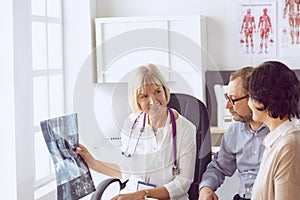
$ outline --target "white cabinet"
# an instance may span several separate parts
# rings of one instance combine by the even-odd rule
[[[206,21],[205,17],[197,15],[188,15],[184,16],[170,16],[132,17],[110,18],[95,18],[96,38],[97,70],[97,79],[98,83],[110,83],[127,82],[131,77],[130,71],[137,67],[148,63],[152,63],[157,65],[163,73],[168,81],[172,92],[176,92],[187,93],[195,96],[204,101],[204,89],[206,65]]]

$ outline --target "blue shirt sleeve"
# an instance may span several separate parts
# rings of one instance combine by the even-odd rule
[[[212,190],[216,191],[219,186],[223,183],[226,176],[232,176],[237,169],[240,179],[240,183],[239,194],[247,198],[251,198],[251,194],[253,185],[259,169],[261,159],[264,151],[264,147],[262,144],[262,142],[270,130],[263,124],[256,132],[250,129],[249,124],[240,122],[234,122],[228,127],[227,131],[223,136],[221,146],[217,158],[211,161],[202,177],[202,180],[200,184],[199,188],[206,186],[210,187]]]
[[[229,127],[227,132],[223,135],[221,146],[217,156],[209,163],[205,172],[202,177],[202,180],[200,184],[199,188],[206,186],[210,187],[212,190],[216,191],[219,186],[224,182],[225,176],[232,176],[236,169],[237,169],[236,162],[236,158],[234,153],[232,149],[233,148],[233,144],[231,144],[235,141],[232,137],[234,129],[231,127]]]

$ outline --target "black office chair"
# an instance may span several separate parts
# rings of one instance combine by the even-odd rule
[[[198,195],[199,184],[206,167],[211,160],[211,139],[210,130],[209,123],[210,125],[207,109],[205,105],[198,99],[190,95],[184,94],[172,93],[170,99],[169,106],[175,109],[182,115],[192,122],[196,127],[197,132],[196,135],[197,153],[195,169],[194,175],[194,179],[191,185],[188,193],[190,200],[198,200]]]
[[[209,124],[209,119],[207,110],[205,105],[198,99],[190,95],[176,93],[172,93],[170,99],[169,106],[175,109],[182,115],[192,122],[196,127],[197,132],[196,134],[197,154],[195,167],[194,178],[192,183],[188,192],[190,200],[198,200],[198,190],[199,184],[201,180],[203,172],[205,171],[206,167],[211,160],[211,140]],[[91,199],[92,200],[101,200],[101,197],[104,191],[111,183],[118,182],[121,190],[125,187],[126,183],[122,183],[119,179],[114,178],[110,178],[101,182],[98,186]]]

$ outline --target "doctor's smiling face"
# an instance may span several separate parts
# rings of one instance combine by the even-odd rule
[[[156,84],[152,83],[154,84],[147,84],[143,87],[140,88],[137,95],[137,102],[139,105],[142,111],[147,113],[151,115],[159,114],[162,112],[166,111],[167,103],[166,93],[163,86]]]
[[[226,102],[226,108],[228,109],[232,116],[235,121],[248,122],[253,119],[252,118],[252,112],[247,103],[248,103],[248,95],[247,91],[243,88],[243,79],[240,77],[238,77],[233,80],[230,80],[229,85],[228,83],[227,93],[225,94]]]
[[[156,66],[152,64],[147,64],[147,65],[139,67],[136,72],[135,79],[133,79],[129,87],[131,91],[129,95],[130,99],[130,104],[133,112],[137,114],[141,112],[145,112],[154,117],[155,115],[159,114],[160,110],[167,111],[167,105],[170,99],[170,90],[163,76]]]

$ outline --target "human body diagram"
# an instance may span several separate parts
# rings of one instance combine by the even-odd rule
[[[269,39],[270,34],[273,32],[272,29],[272,25],[270,16],[267,14],[268,10],[269,9],[265,8],[263,10],[263,16],[262,14],[259,18],[258,28],[260,36],[260,49],[259,53],[262,53],[264,47],[264,52],[267,53],[268,53],[268,43],[274,41],[271,39]]]
[[[290,37],[291,41],[290,39],[291,44],[300,44],[299,38],[300,32],[300,0],[286,0],[284,5],[283,12],[283,18],[285,19],[287,18],[288,20]]]
[[[243,53],[249,55],[254,54],[258,54],[256,55],[262,54],[271,56],[275,55],[276,48],[274,47],[275,43],[274,43],[276,35],[273,30],[276,30],[276,25],[274,26],[272,22],[276,16],[275,9],[275,4],[270,4],[264,5],[259,3],[245,9],[245,13],[242,17],[242,22],[240,26],[240,38],[241,36],[240,43],[243,48]]]
[[[256,27],[255,26],[255,19],[253,15],[251,13],[251,8],[247,9],[247,13],[246,14],[243,18],[240,34],[244,33],[244,39],[246,40],[241,39],[240,43],[245,43],[246,53],[247,55],[249,52],[249,43],[251,48],[251,53],[254,53],[253,33],[254,32]]]

